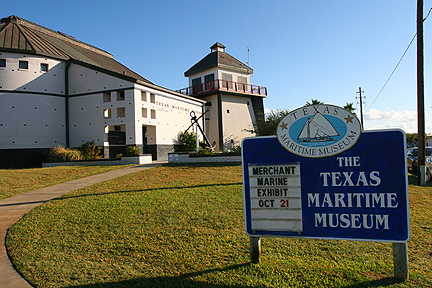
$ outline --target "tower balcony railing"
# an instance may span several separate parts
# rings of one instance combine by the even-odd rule
[[[267,89],[266,87],[248,84],[236,82],[225,80],[215,80],[192,86],[175,91],[188,96],[197,96],[204,93],[219,90],[223,90],[249,94],[263,96],[267,96]]]

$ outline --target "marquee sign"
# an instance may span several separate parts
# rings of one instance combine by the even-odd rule
[[[284,127],[282,132],[290,134],[291,147],[283,144],[282,133],[275,137],[257,137],[244,139],[242,145],[245,217],[247,235],[258,237],[294,237],[328,239],[383,241],[403,243],[409,240],[408,182],[407,177],[405,134],[400,130],[367,131],[360,134],[354,129],[357,124],[344,121],[348,128],[344,132],[340,130],[342,120],[327,118],[341,138],[325,140],[317,146],[306,146],[298,140],[306,123],[316,121],[319,127],[323,126],[321,116],[325,117],[325,112],[318,112],[297,123],[301,118],[297,109],[297,120],[292,122],[297,128]],[[279,125],[289,124],[286,118],[295,117],[288,115]],[[303,146],[310,151],[303,156]],[[346,111],[339,108],[338,114],[342,114]],[[335,145],[342,148],[336,151]],[[349,136],[358,136],[358,140]],[[332,149],[331,153],[323,153]]]

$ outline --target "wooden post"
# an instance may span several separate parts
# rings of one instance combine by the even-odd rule
[[[261,261],[261,238],[259,237],[254,237],[250,236],[250,252],[251,262],[255,264],[260,263]]]
[[[393,250],[394,270],[394,274],[395,278],[406,280],[409,278],[408,259],[408,248],[407,243],[393,243]]]
[[[425,169],[426,148],[425,133],[425,120],[424,97],[424,52],[423,29],[423,0],[418,0],[417,3],[417,97],[418,129],[418,167],[421,169]],[[419,185],[424,186],[426,185],[425,174],[420,174],[419,172],[418,183]]]

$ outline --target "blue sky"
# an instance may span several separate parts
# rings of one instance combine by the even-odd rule
[[[247,46],[250,47],[249,62],[254,71],[251,83],[268,87],[268,96],[265,102],[266,109],[296,109],[312,99],[317,99],[329,104],[341,106],[350,101],[359,108],[356,91],[361,87],[366,97],[363,111],[365,129],[390,128],[402,128],[408,133],[417,132],[416,59],[416,41],[410,48],[396,71],[381,94],[376,98],[416,32],[416,1],[396,0],[364,1],[322,0],[302,1],[235,1],[163,1],[80,1],[15,1],[2,1],[2,17],[15,15],[57,31],[63,32],[113,54],[115,59],[156,84],[174,90],[189,86],[183,73],[210,52],[209,47],[218,41],[226,46],[226,52],[245,63],[248,59]],[[425,92],[426,132],[432,133],[432,101],[431,80],[432,63],[430,55],[432,40],[432,16],[424,24],[425,52]],[[424,17],[432,6],[432,0],[424,0]]]

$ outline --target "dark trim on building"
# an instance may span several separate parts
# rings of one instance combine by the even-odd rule
[[[72,95],[68,95],[69,97],[70,98],[84,96],[109,92],[109,93],[119,91],[133,90],[136,88],[132,87],[126,87],[128,88],[112,89],[106,90],[102,90],[90,92],[76,94]]]
[[[44,57],[48,57],[53,59],[66,61],[70,58],[69,57],[57,55],[53,55],[48,53],[38,52],[34,50],[19,49],[11,48],[6,48],[2,47],[1,49],[0,47],[0,52],[11,53],[16,53],[34,55]]]
[[[71,61],[67,61],[65,69],[65,133],[66,147],[70,147],[70,134],[69,127],[70,129],[69,112],[69,69],[71,65]]]
[[[219,145],[219,149],[220,151],[224,151],[223,132],[223,125],[222,102],[222,93],[220,92],[218,92],[217,97],[218,115],[218,134],[219,138],[218,141]]]
[[[0,169],[9,168],[19,168],[40,167],[42,166],[42,162],[46,162],[48,159],[48,155],[50,148],[29,148],[25,149],[0,149]]]
[[[168,153],[172,153],[175,152],[175,145],[173,144],[158,144],[160,145],[154,144],[146,144],[145,149],[145,153],[147,154],[151,154],[152,156],[152,160],[168,160]]]
[[[27,91],[6,90],[0,90],[0,93],[5,93],[24,94],[31,94],[47,96],[62,97],[66,97],[70,98],[75,97],[86,96],[94,94],[98,94],[106,92],[112,92],[129,90],[133,90],[136,88],[132,87],[128,87],[126,88],[112,89],[106,90],[102,90],[84,93],[82,93],[71,95],[67,92],[64,94],[59,94],[43,92]],[[66,87],[66,82],[68,82],[66,75],[65,76],[65,89]]]
[[[263,98],[259,97],[251,97],[251,101],[256,121],[260,120],[264,120],[264,109]]]
[[[25,91],[7,90],[0,90],[0,93],[6,93],[23,94],[33,94],[47,96],[61,97],[65,97],[65,95],[63,94],[50,93],[44,92]]]

